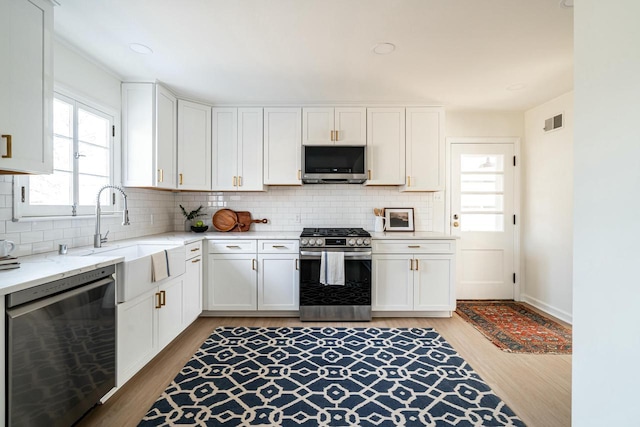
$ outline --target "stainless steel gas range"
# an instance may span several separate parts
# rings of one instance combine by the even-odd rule
[[[361,228],[305,228],[300,237],[300,320],[305,321],[371,321],[371,298],[372,294],[371,281],[371,234]]]

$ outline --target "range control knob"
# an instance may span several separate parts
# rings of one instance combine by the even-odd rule
[[[348,243],[350,246],[354,246],[356,242],[354,239],[349,239]]]
[[[309,243],[307,239],[301,239],[301,244],[302,246],[306,246]]]
[[[370,239],[366,238],[365,240],[364,238],[364,245],[369,246],[371,242],[370,243]]]
[[[323,244],[323,240],[321,239],[317,239],[315,243],[316,243],[317,246],[321,246]]]
[[[356,242],[357,245],[360,246],[363,244],[363,240],[361,239],[357,239]]]

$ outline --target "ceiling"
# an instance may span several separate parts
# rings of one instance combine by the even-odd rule
[[[220,105],[332,104],[337,103],[443,105],[449,109],[480,110],[526,110],[573,89],[573,8],[562,7],[560,0],[113,0],[106,1],[57,0],[60,5],[55,8],[55,29],[57,37],[76,47],[127,81],[161,81],[181,96]],[[376,55],[371,50],[379,42],[393,43],[397,49],[389,55]],[[131,42],[150,46],[154,53],[145,56],[129,49]]]

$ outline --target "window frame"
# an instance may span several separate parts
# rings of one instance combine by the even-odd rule
[[[121,166],[121,157],[120,136],[118,131],[120,127],[120,112],[103,104],[64,87],[56,84],[54,88],[54,98],[73,105],[73,142],[74,146],[79,142],[77,114],[79,108],[93,114],[108,119],[111,126],[115,127],[115,132],[110,133],[109,185],[115,185],[120,182]],[[64,219],[83,218],[95,216],[95,204],[78,206],[74,213],[72,205],[28,205],[30,180],[28,175],[15,175],[13,181],[13,221]],[[102,215],[114,215],[121,207],[121,198],[115,197],[115,205],[111,203],[101,205]],[[78,181],[79,171],[77,160],[74,158],[73,183],[74,198],[78,198]],[[51,131],[53,135],[53,125]],[[114,191],[109,191],[110,195]]]

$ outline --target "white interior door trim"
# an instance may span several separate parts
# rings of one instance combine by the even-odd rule
[[[451,150],[452,144],[513,144],[516,160],[516,164],[514,172],[514,212],[516,216],[516,223],[514,231],[514,270],[516,273],[516,282],[514,286],[514,300],[521,301],[521,290],[524,289],[524,262],[521,258],[521,226],[522,222],[521,207],[521,167],[522,163],[521,150],[521,141],[519,137],[446,137],[445,141],[446,147],[445,151],[446,159],[445,163],[446,167],[446,185],[447,193],[445,196],[445,233],[451,234],[451,184]],[[457,281],[461,276],[460,271],[456,271]],[[459,269],[462,263],[457,263]],[[462,256],[458,252],[457,257]]]

